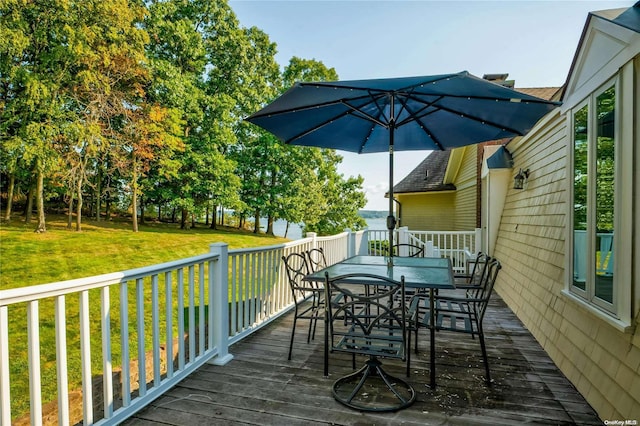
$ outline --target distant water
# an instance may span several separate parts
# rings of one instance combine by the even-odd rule
[[[386,218],[371,218],[366,220],[368,228],[372,230],[386,230]],[[302,239],[302,231],[301,227],[297,224],[291,223],[286,237],[291,240]],[[284,237],[286,228],[286,221],[282,220],[279,220],[274,223],[274,234],[277,236]],[[261,223],[266,223],[266,218],[265,220]]]

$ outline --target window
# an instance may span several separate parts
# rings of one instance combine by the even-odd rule
[[[591,96],[574,110],[572,123],[573,138],[573,215],[572,219],[573,233],[573,275],[570,287],[571,292],[588,302],[613,314],[616,314],[616,299],[617,295],[615,275],[616,253],[616,197],[615,184],[616,168],[616,88],[613,84]]]

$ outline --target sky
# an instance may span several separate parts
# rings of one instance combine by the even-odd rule
[[[588,13],[593,11],[632,6],[635,1],[557,1],[549,0],[527,1],[467,1],[347,0],[337,1],[303,0],[274,1],[268,0],[228,0],[242,27],[259,27],[277,44],[276,60],[283,69],[293,56],[321,61],[328,67],[334,67],[341,80],[417,76],[467,71],[481,78],[484,74],[507,73],[515,82],[515,87],[558,87],[565,83]],[[344,159],[337,170],[346,176],[363,176],[368,210],[387,210],[389,201],[383,197],[389,186],[387,153],[360,155],[339,150]],[[409,173],[428,155],[429,151],[396,152],[394,170],[396,184]]]

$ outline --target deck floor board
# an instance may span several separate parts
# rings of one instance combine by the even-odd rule
[[[151,424],[184,425],[222,424],[237,425],[251,424],[274,425],[322,424],[355,425],[397,425],[451,424],[455,425],[516,424],[523,423],[543,425],[598,425],[603,424],[594,411],[554,364],[535,340],[499,297],[494,297],[484,322],[493,383],[489,388],[484,381],[484,369],[478,340],[454,333],[440,332],[436,334],[437,366],[437,389],[431,390],[429,386],[429,352],[427,331],[421,331],[418,354],[412,354],[410,382],[417,392],[416,402],[409,408],[393,413],[361,413],[340,405],[331,397],[331,385],[335,379],[352,371],[350,355],[332,354],[330,360],[330,378],[323,378],[322,329],[318,328],[315,339],[306,344],[306,322],[296,332],[292,361],[286,360],[292,323],[292,315],[284,316],[232,346],[229,351],[235,358],[225,366],[205,365],[127,421],[127,425],[145,426]],[[404,377],[405,364],[383,359],[385,369],[391,374]]]

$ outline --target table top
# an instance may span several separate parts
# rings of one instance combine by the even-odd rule
[[[383,256],[355,256],[306,276],[304,280],[313,281],[324,281],[326,272],[330,277],[339,275],[352,274],[370,274],[387,277],[396,281],[400,281],[403,275],[405,279],[405,286],[415,288],[454,289],[455,288],[450,258],[425,258],[393,257],[393,266],[387,266],[388,258]]]

